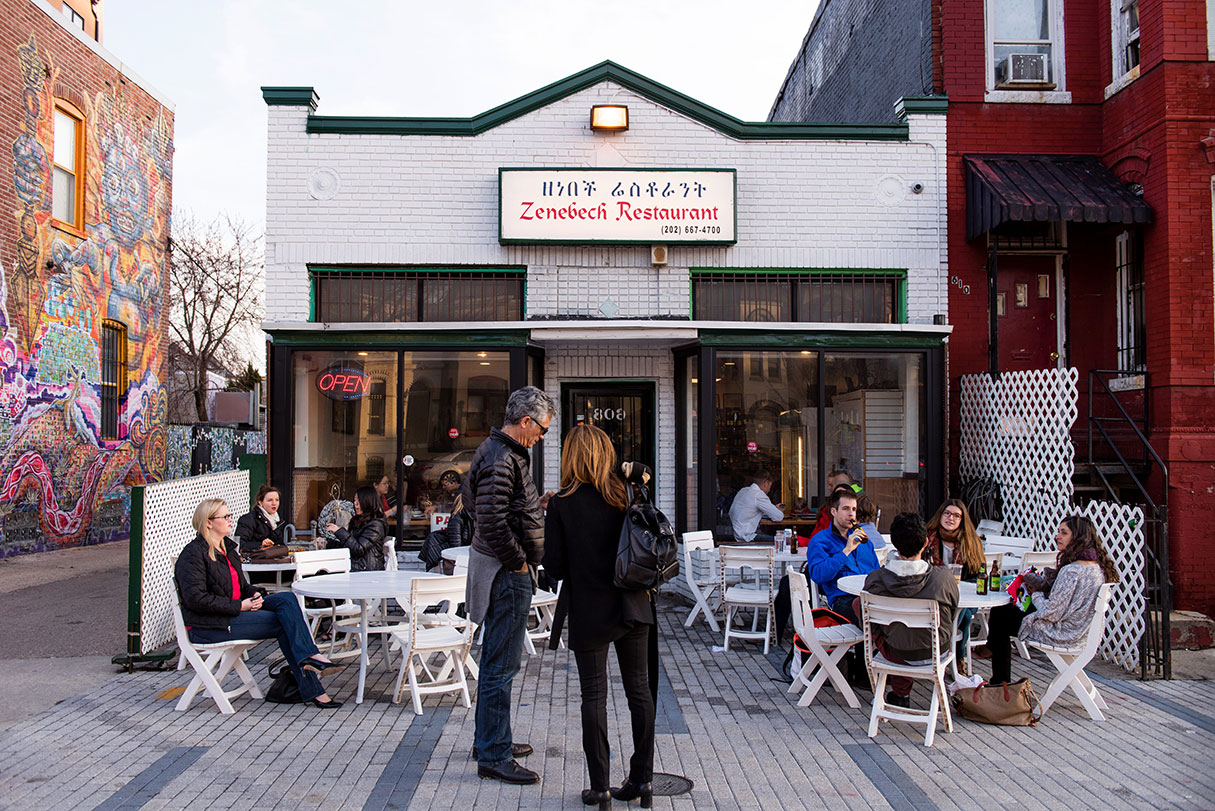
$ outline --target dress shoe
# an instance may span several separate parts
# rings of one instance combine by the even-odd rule
[[[586,805],[590,806],[598,804],[600,809],[610,809],[611,805],[612,795],[610,790],[602,791],[598,791],[591,789],[584,789],[581,793],[582,802]]]
[[[887,705],[898,707],[906,709],[910,709],[910,696],[900,696],[890,691],[886,696],[885,701]]]
[[[342,707],[342,702],[331,699],[327,702],[323,702],[315,698],[310,700],[310,703],[314,706],[321,709],[332,710]]]
[[[991,659],[991,650],[986,644],[982,644],[972,649],[972,656],[981,659]]]
[[[513,742],[511,745],[511,753],[512,757],[517,758],[527,757],[535,751],[530,744],[525,743]],[[478,751],[476,746],[473,746],[471,756],[473,760],[478,760]]]
[[[495,779],[510,784],[525,785],[538,783],[541,779],[538,773],[522,766],[513,759],[497,766],[478,765],[477,772],[480,779]]]
[[[622,786],[609,790],[613,798],[627,802],[639,798],[641,807],[648,808],[652,807],[652,782],[647,782],[638,784],[627,778]]]

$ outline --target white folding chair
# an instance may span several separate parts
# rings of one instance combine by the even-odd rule
[[[1047,568],[1057,568],[1059,551],[1026,551],[1022,556],[1020,563],[1019,570],[1023,571],[1032,566],[1039,571],[1043,571]]]
[[[932,746],[938,715],[943,712],[946,732],[953,732],[949,700],[945,685],[945,672],[954,659],[953,645],[946,643],[946,653],[934,657],[928,664],[896,664],[875,651],[873,638],[874,626],[886,626],[899,623],[910,629],[925,629],[930,631],[932,652],[940,651],[939,606],[935,600],[879,596],[861,592],[866,665],[871,674],[879,676],[873,686],[873,699],[868,735],[875,738],[880,719],[926,724],[925,746]],[[885,701],[887,678],[891,675],[928,680],[933,682],[933,692],[928,711],[912,708],[891,708]]]
[[[396,543],[394,537],[389,537],[384,541],[385,571],[398,571],[399,565],[396,550]]]
[[[1024,538],[1009,536],[1000,536],[988,535],[983,543],[984,553],[990,555],[1001,553],[1003,556],[1001,570],[1013,570],[1019,565],[1024,554],[1033,549],[1034,543],[1033,538]]]
[[[728,651],[730,637],[764,641],[764,655],[769,652],[772,622],[772,613],[774,593],[773,574],[775,551],[773,546],[748,547],[723,545],[718,548],[720,562],[722,605],[725,611],[724,622],[725,630],[723,650]],[[733,629],[734,614],[740,609],[751,609],[753,613],[751,631]],[[729,569],[739,570],[740,582],[727,588],[726,574]],[[758,630],[758,618],[761,610],[765,611],[766,619],[763,631]],[[747,569],[752,572],[752,581],[748,584],[746,574]]]
[[[888,540],[886,545],[874,549],[874,550],[879,566],[884,566],[887,560],[892,548]]]
[[[1004,525],[1002,521],[997,521],[989,519],[983,519],[978,522],[977,531],[980,535],[1002,535]]]
[[[811,652],[786,692],[793,693],[805,688],[798,702],[801,707],[809,706],[827,679],[852,708],[860,708],[859,700],[839,668],[839,663],[850,648],[864,640],[859,628],[851,624],[819,628],[814,626],[811,604],[811,590],[805,575],[794,570],[788,573],[790,589],[792,623],[797,636]]]
[[[300,551],[293,554],[296,567],[294,580],[298,581],[306,577],[322,574],[348,573],[351,568],[350,550],[345,548],[328,550]],[[329,646],[329,654],[333,654],[337,633],[336,626],[340,618],[357,617],[360,612],[359,606],[349,600],[341,602],[331,600],[329,606],[321,608],[306,608],[304,597],[298,596],[300,606],[314,640],[322,618],[329,617],[331,627],[331,638]]]
[[[409,606],[409,620],[405,627],[392,632],[404,651],[394,695],[394,703],[399,703],[407,678],[416,714],[422,715],[421,699],[424,694],[459,692],[465,708],[471,707],[464,663],[468,658],[471,641],[472,623],[455,615],[455,607],[464,600],[466,584],[465,576],[412,579],[410,597],[400,596],[397,601],[407,601]],[[436,674],[432,672],[427,660],[437,654],[444,656],[443,668]],[[444,605],[448,613],[440,615],[426,614],[428,625],[421,619],[427,607]],[[425,680],[419,681],[418,670],[424,674]],[[441,617],[447,621],[441,624],[433,624]]]
[[[1112,584],[1106,582],[1099,589],[1095,605],[1095,611],[1083,644],[1076,648],[1061,648],[1038,642],[1030,641],[1029,645],[1043,652],[1059,672],[1040,701],[1044,715],[1066,688],[1070,687],[1093,720],[1101,721],[1105,720],[1102,710],[1108,710],[1108,706],[1084,670],[1095,654],[1103,636],[1112,592]]]
[[[529,620],[529,627],[525,633],[525,648],[529,655],[537,656],[536,641],[541,641],[543,646],[551,634],[555,619],[555,610],[563,581],[559,581],[555,591],[537,589],[533,594],[531,605],[531,616]],[[565,648],[564,640],[559,640],[559,647]],[[543,571],[543,566],[537,566],[537,572]],[[535,626],[530,626],[531,620],[535,620]]]
[[[713,571],[714,563],[713,557],[714,543],[712,531],[696,531],[683,533],[684,555],[684,573],[690,591],[696,604],[684,622],[685,627],[691,627],[698,614],[703,614],[713,631],[718,633],[719,629],[714,613],[720,606],[720,598],[714,599],[714,595],[721,586],[720,574]],[[698,569],[704,570],[707,566],[708,570],[704,577],[697,574]]]
[[[251,697],[259,699],[264,697],[242,658],[249,649],[259,644],[262,640],[241,639],[224,642],[205,644],[192,643],[189,639],[178,600],[174,599],[172,603],[173,620],[181,658],[188,662],[195,674],[176,706],[177,711],[186,711],[200,690],[204,690],[215,703],[222,714],[234,714],[230,700],[247,692]],[[241,681],[241,686],[228,691],[222,688],[223,680],[234,670]]]

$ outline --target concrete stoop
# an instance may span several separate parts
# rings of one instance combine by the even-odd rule
[[[1189,611],[1173,611],[1170,616],[1170,646],[1174,649],[1197,650],[1215,647],[1215,621],[1201,613]]]

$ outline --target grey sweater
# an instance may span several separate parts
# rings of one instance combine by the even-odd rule
[[[1032,598],[1035,611],[1023,619],[1018,636],[1021,640],[1039,642],[1058,647],[1076,647],[1083,641],[1094,614],[1098,590],[1105,581],[1102,567],[1097,564],[1076,562],[1064,566],[1059,570],[1049,596],[1041,592],[1035,593]]]

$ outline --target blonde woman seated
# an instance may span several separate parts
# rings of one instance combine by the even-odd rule
[[[175,579],[181,603],[182,615],[192,642],[206,644],[239,639],[276,639],[297,682],[303,701],[323,709],[335,709],[342,704],[329,698],[318,676],[324,671],[342,669],[321,655],[313,642],[296,598],[287,591],[264,596],[250,584],[244,574],[236,543],[228,536],[232,528],[232,516],[225,502],[217,497],[202,500],[195,511],[192,523],[198,535],[180,552],[175,569]]]

